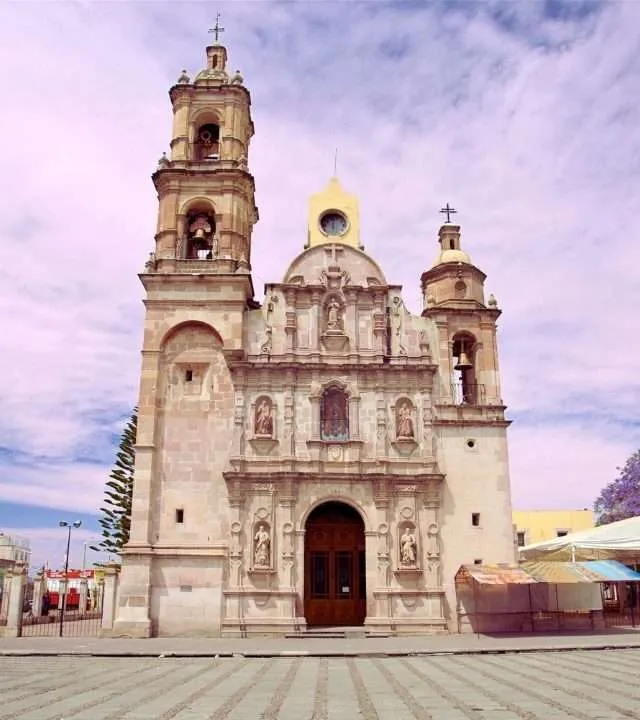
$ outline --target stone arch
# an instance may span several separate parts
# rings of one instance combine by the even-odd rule
[[[216,161],[220,159],[221,141],[223,119],[215,109],[205,107],[193,113],[189,132],[190,154],[192,160],[204,162]]]
[[[196,320],[189,320],[180,322],[168,328],[162,337],[159,343],[159,347],[163,352],[167,352],[174,338],[185,331],[193,330],[208,333],[214,338],[215,342],[213,349],[220,350],[224,347],[224,342],[221,336],[214,326],[202,321]]]
[[[178,244],[177,255],[179,259],[212,259],[216,251],[216,233],[218,222],[215,205],[209,198],[198,196],[184,202],[177,216]]]
[[[351,497],[344,495],[326,495],[310,503],[300,517],[298,531],[304,531],[309,517],[316,509],[327,503],[333,502],[342,503],[349,506],[359,514],[362,520],[366,532],[372,531],[371,522],[365,510],[361,504]]]

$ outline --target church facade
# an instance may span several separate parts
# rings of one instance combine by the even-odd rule
[[[439,230],[437,262],[422,274],[423,311],[418,317],[406,309],[400,288],[362,248],[357,198],[345,192],[336,178],[310,199],[306,244],[278,282],[267,285],[263,303],[255,301],[251,273],[252,229],[258,218],[248,158],[253,129],[249,94],[239,73],[228,73],[226,48],[217,43],[207,48],[207,67],[192,80],[184,72],[170,92],[174,120],[170,157],[163,156],[153,177],[159,200],[156,245],[140,278],[147,293],[131,533],[123,558],[113,634],[129,636],[287,634],[318,626],[356,626],[400,634],[455,630],[456,603],[453,578],[461,563],[514,561],[505,411],[501,396],[495,328],[500,312],[492,296],[485,302],[484,276],[460,246],[460,227],[447,220]]]

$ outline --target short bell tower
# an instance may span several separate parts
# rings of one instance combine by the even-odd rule
[[[499,376],[496,330],[496,322],[501,313],[493,296],[485,303],[484,290],[485,274],[473,264],[470,257],[461,247],[461,226],[451,222],[451,215],[457,212],[447,204],[441,212],[446,214],[448,220],[440,227],[438,237],[440,249],[433,266],[422,274],[421,281],[423,300],[422,316],[434,319],[439,330],[441,351],[440,364],[443,369],[443,376],[449,379],[449,383],[443,382],[441,396],[453,401],[461,406],[502,406]]]

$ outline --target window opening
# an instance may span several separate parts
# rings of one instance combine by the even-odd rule
[[[517,543],[518,547],[524,547],[526,544],[526,535],[525,531],[518,531],[517,534]]]
[[[192,382],[193,378],[193,372],[191,369],[187,369],[185,373],[185,381],[188,382]]]
[[[327,389],[323,394],[321,401],[321,438],[327,440],[347,440],[349,435],[348,418],[348,399],[345,393],[339,388],[332,387]]]
[[[472,514],[472,526],[477,527],[481,526],[480,525],[480,513],[476,512],[475,512],[473,513]]]
[[[184,510],[180,508],[181,509],[176,509],[175,514],[175,522],[178,524],[182,524],[184,521]]]

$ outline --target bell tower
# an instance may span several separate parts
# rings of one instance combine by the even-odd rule
[[[222,587],[227,554],[229,501],[223,474],[234,430],[235,388],[231,365],[244,357],[247,318],[256,306],[251,275],[251,236],[258,214],[254,197],[254,180],[248,168],[249,144],[254,131],[250,110],[251,100],[240,73],[227,71],[227,50],[217,41],[222,30],[216,21],[213,44],[206,48],[207,65],[192,80],[184,70],[169,92],[173,113],[173,127],[169,154],[164,153],[152,177],[159,203],[155,246],[140,277],[146,293],[134,484],[129,542],[123,551],[118,608],[115,613],[114,633],[143,637],[151,635],[153,618],[184,598],[182,591],[203,598],[211,587]],[[207,601],[213,627],[217,624],[221,605]],[[182,616],[180,628],[199,622],[198,618]],[[188,560],[176,564],[176,552]]]
[[[491,406],[499,409],[502,405],[499,377],[496,329],[496,322],[501,313],[492,294],[485,303],[484,283],[487,276],[472,263],[470,256],[461,248],[461,226],[451,222],[451,214],[457,212],[448,205],[441,212],[446,213],[448,219],[440,228],[438,237],[440,250],[433,266],[422,274],[421,283],[423,298],[423,317],[433,318],[438,328],[441,351],[440,364],[443,370],[443,379],[448,378],[449,382],[442,382],[441,395],[459,406]]]
[[[250,110],[251,100],[239,70],[230,75],[227,68],[227,50],[216,41],[221,29],[216,22],[214,44],[206,48],[207,66],[192,80],[184,70],[169,93],[173,111],[173,127],[169,157],[164,153],[152,178],[160,199],[155,250],[146,269],[154,273],[224,275],[231,273],[248,273],[250,266],[252,228],[258,218],[254,197],[254,180],[248,169],[249,144],[254,131]]]

